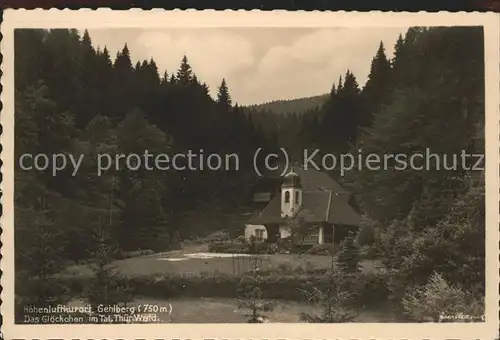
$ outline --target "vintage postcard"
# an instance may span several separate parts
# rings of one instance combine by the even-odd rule
[[[4,339],[403,339],[496,339],[499,328],[499,14],[490,13],[406,13],[113,10],[6,10],[1,28],[2,76],[2,251],[1,270],[3,331]]]

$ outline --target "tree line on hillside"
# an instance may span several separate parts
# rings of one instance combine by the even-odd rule
[[[321,106],[325,103],[328,98],[328,94],[323,94],[325,95],[320,95],[311,97],[307,97],[295,99],[285,100],[276,100],[261,104],[250,105],[246,107],[256,112],[263,114],[276,114],[283,115],[296,114],[300,115],[308,112],[313,109],[322,107]]]

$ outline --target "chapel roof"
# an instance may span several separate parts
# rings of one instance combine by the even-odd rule
[[[304,169],[300,167],[294,167],[292,177],[298,176],[303,190],[302,205],[296,216],[303,219],[308,223],[320,223],[324,222],[329,223],[353,226],[359,226],[361,222],[360,215],[348,204],[349,193],[345,190],[334,180],[326,173],[312,169]],[[281,195],[277,194],[271,200],[264,210],[250,221],[253,224],[279,224],[285,222],[285,218],[281,218]]]

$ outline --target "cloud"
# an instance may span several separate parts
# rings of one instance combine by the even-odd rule
[[[216,30],[205,31],[199,30],[172,33],[156,31],[144,32],[137,37],[135,45],[148,55],[154,57],[159,69],[166,69],[170,74],[178,69],[183,56],[186,55],[190,64],[200,80],[206,81],[212,89],[219,85],[223,77],[228,77],[239,70],[252,66],[255,62],[251,43],[244,38],[226,31]]]
[[[253,95],[255,101],[267,101],[275,99],[285,99],[320,94],[328,92],[335,81],[349,69],[357,78],[360,85],[364,84],[368,75],[371,61],[377,50],[381,40],[384,41],[387,57],[393,57],[393,47],[399,34],[406,30],[402,28],[384,28],[362,29],[342,28],[340,29],[321,29],[303,35],[287,46],[280,45],[271,47],[259,62],[256,73],[247,84],[247,91]]]

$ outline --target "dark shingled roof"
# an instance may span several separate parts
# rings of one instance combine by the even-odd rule
[[[334,180],[327,174],[323,172],[310,167],[306,170],[302,167],[293,167],[292,171],[299,175],[301,184],[304,191],[330,190],[334,193],[347,193],[347,191],[343,188]]]
[[[349,205],[344,195],[335,193],[330,190],[327,191],[304,191],[303,194],[302,206],[298,213],[299,217],[304,218],[305,222],[312,223],[319,223],[323,222],[353,226],[360,226],[360,217]],[[281,217],[281,196],[276,194],[271,201],[262,212],[251,220],[251,224],[280,224],[285,222],[285,219]]]
[[[348,203],[349,193],[327,174],[310,167],[306,170],[300,166],[294,166],[289,170],[294,172],[300,176],[300,181],[303,191],[302,206],[297,215],[310,223],[320,223],[324,222],[352,226],[359,226],[361,222],[360,216],[356,212]],[[271,200],[264,210],[259,214],[251,219],[250,223],[255,224],[278,224],[285,223],[285,219],[281,217],[281,196],[279,192]]]

